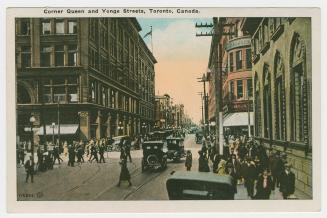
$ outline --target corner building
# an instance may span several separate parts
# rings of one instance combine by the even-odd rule
[[[255,122],[254,134],[256,139],[266,147],[286,153],[288,161],[292,164],[296,177],[296,189],[303,194],[303,198],[312,198],[312,116],[311,118],[312,110],[311,104],[312,100],[311,80],[312,70],[311,65],[312,61],[311,44],[311,22],[310,18],[244,18],[242,25],[243,30],[249,32],[252,37],[251,41],[253,56],[253,76],[254,80],[253,87]]]
[[[18,18],[16,22],[16,56],[17,112],[17,134],[20,140],[29,140],[30,134],[25,129],[30,126],[29,119],[32,115],[37,119],[34,124],[36,129],[34,139],[40,140],[51,137],[54,132],[61,140],[70,139],[86,139],[112,136],[140,134],[141,124],[145,127],[145,131],[149,131],[154,124],[154,81],[155,75],[154,66],[156,60],[139,34],[141,28],[136,18]]]

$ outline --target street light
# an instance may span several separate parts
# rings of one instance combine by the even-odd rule
[[[31,152],[33,163],[34,161],[34,138],[33,127],[34,123],[36,120],[34,116],[32,115],[29,120],[31,124]]]
[[[147,127],[144,121],[142,124],[143,134],[147,133],[146,132],[146,127]]]
[[[121,120],[118,125],[118,128],[119,132],[123,130],[124,128],[122,125]]]
[[[51,126],[53,130],[52,140],[53,146],[54,144],[54,133],[55,123],[53,121]]]

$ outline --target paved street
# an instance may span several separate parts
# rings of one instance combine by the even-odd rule
[[[106,163],[92,163],[86,162],[81,165],[75,165],[75,167],[67,167],[67,158],[63,157],[64,161],[60,166],[56,163],[53,170],[49,170],[45,172],[34,175],[34,183],[25,183],[25,172],[23,167],[17,167],[18,178],[17,186],[18,200],[98,200],[168,200],[168,197],[165,184],[167,178],[172,171],[185,170],[183,159],[178,163],[168,162],[168,168],[162,172],[152,172],[148,171],[141,173],[141,165],[142,151],[138,150],[131,152],[133,158],[133,162],[128,164],[128,168],[131,174],[132,187],[128,187],[128,183],[123,182],[120,187],[116,187],[120,172],[119,158],[120,152],[111,152],[105,155],[106,159]],[[198,170],[198,152],[200,145],[195,144],[194,135],[188,135],[185,140],[185,149],[193,151],[193,165],[192,170]],[[235,195],[235,199],[247,199],[246,190],[243,185],[238,185],[238,193]],[[277,190],[271,194],[271,199],[283,199]],[[83,158],[87,161],[87,156]]]

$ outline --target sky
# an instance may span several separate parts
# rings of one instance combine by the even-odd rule
[[[155,83],[156,95],[162,95],[166,93],[172,97],[175,104],[184,104],[185,112],[192,118],[194,122],[199,123],[201,116],[201,97],[197,94],[203,90],[203,83],[197,82],[197,78],[202,76],[207,70],[210,49],[211,37],[196,37],[196,32],[205,32],[205,30],[195,28],[195,22],[212,23],[212,18],[196,19],[166,18],[162,19],[156,18],[137,18],[142,28],[140,35],[143,36],[150,31],[150,25],[153,29],[152,37],[153,41],[153,53],[158,62],[155,66]],[[144,39],[151,51],[151,37],[149,36]]]

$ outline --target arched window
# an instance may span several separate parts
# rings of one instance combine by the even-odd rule
[[[285,105],[285,87],[284,64],[281,57],[280,53],[277,51],[275,56],[274,65],[274,73],[275,79],[274,77],[275,85],[274,93],[275,107],[275,138],[278,140],[285,140],[286,138],[286,115],[285,110],[286,112]]]
[[[272,128],[272,122],[271,99],[271,81],[269,69],[269,66],[265,64],[263,70],[263,100],[264,106],[263,104],[264,110],[264,137],[267,138],[271,138]]]
[[[307,90],[307,82],[305,66],[305,46],[302,39],[300,38],[299,34],[295,33],[292,40],[291,45],[290,60],[291,84],[290,89],[291,102],[290,100],[291,111],[290,115],[291,121],[291,140],[298,142],[307,142],[308,138],[308,113]]]
[[[254,107],[255,113],[255,135],[258,137],[262,136],[261,135],[261,106],[260,89],[260,82],[258,78],[257,73],[255,73],[255,82],[254,80],[255,86],[255,109]]]

